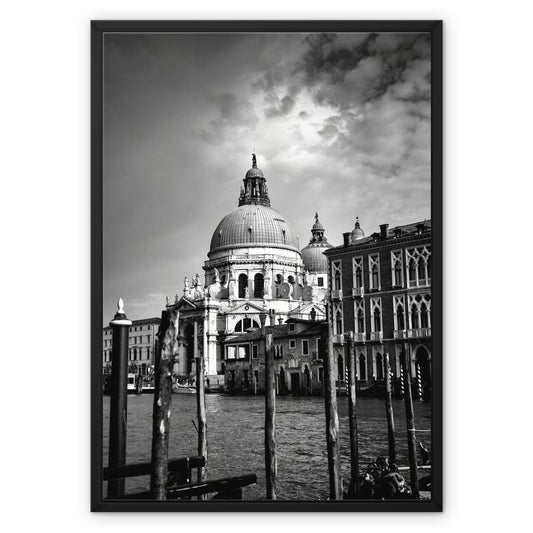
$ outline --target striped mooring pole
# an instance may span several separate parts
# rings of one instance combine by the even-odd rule
[[[400,368],[400,387],[401,397],[404,397],[405,393],[405,382],[404,377],[403,364]]]
[[[417,362],[416,365],[417,381],[417,385],[419,401],[423,399],[423,397],[422,378],[421,377],[420,363]]]

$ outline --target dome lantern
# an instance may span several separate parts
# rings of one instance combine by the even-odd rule
[[[268,189],[266,185],[266,180],[262,171],[257,166],[256,154],[252,154],[252,167],[247,172],[243,181],[245,186],[241,189],[241,193],[239,199],[239,206],[245,205],[256,204],[267,206],[270,206],[270,200],[268,194]]]

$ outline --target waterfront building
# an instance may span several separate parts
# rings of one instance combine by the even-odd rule
[[[272,335],[272,347],[274,354],[274,361],[276,388],[279,394],[298,394],[309,395],[323,392],[323,362],[320,357],[319,346],[321,330],[327,322],[289,318],[286,323],[265,327],[265,335]],[[253,394],[264,392],[265,374],[265,358],[260,329],[255,329],[245,334],[228,337],[224,343],[224,357],[226,368],[226,389],[230,392]]]
[[[129,371],[144,376],[151,374],[153,370],[156,341],[156,337],[159,330],[160,318],[147,318],[133,321],[129,329],[129,348],[128,357]],[[108,326],[103,329],[103,368],[105,374],[111,373],[112,343],[112,327]]]
[[[282,324],[292,318],[315,321],[324,320],[326,316],[324,301],[327,294],[327,261],[321,252],[331,247],[324,235],[324,230],[316,214],[310,243],[301,251],[296,233],[286,217],[271,207],[266,178],[259,168],[254,154],[251,168],[246,172],[238,201],[238,207],[223,218],[214,230],[203,269],[203,279],[198,273],[191,278],[185,278],[181,294],[176,294],[173,303],[167,297],[167,309],[177,312],[174,374],[181,377],[195,375],[194,354],[203,353],[206,373],[212,385],[222,385],[227,377],[224,343],[227,338],[245,334],[251,329],[260,327],[259,314],[268,313],[268,327]]]
[[[384,354],[389,354],[394,383],[398,392],[401,386],[400,356],[404,349],[410,362],[414,389],[419,397],[428,395],[431,388],[431,221],[427,220],[389,229],[388,224],[381,224],[380,231],[366,237],[357,218],[353,231],[343,234],[343,245],[331,248],[325,251],[329,264],[330,308],[329,317],[337,362],[337,377],[342,383],[345,378],[345,334],[353,331],[355,344],[356,369],[359,388],[380,388],[384,381]]]

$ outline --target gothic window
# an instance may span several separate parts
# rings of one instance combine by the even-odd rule
[[[375,290],[380,288],[379,255],[380,254],[377,254],[369,256],[370,282],[370,288]]]
[[[263,275],[259,273],[255,275],[254,280],[254,298],[262,298],[264,293],[264,280]]]
[[[406,254],[409,267],[408,273],[409,277],[409,287],[426,286],[430,284],[431,272],[431,251],[429,246],[415,248],[406,250]]]
[[[335,290],[341,290],[341,263],[340,261],[336,261],[332,263],[333,288]]]
[[[335,323],[336,327],[336,334],[341,334],[342,332],[342,315],[339,311],[336,315],[336,319]]]
[[[380,381],[384,379],[383,358],[382,354],[381,353],[377,353],[375,359],[376,370],[375,375],[376,380]]]
[[[378,332],[381,331],[381,317],[380,310],[376,308],[374,311],[374,331]]]
[[[394,325],[394,330],[402,330],[406,328],[406,321],[405,310],[404,297],[401,295],[395,295],[393,298]]]
[[[359,380],[366,381],[367,377],[366,361],[366,357],[365,354],[361,353],[359,355]]]
[[[246,274],[240,274],[238,280],[238,297],[241,298],[245,298],[246,296],[246,291],[248,284],[248,278]]]
[[[402,250],[392,251],[391,254],[393,281],[393,286],[402,286],[403,284],[402,265],[403,267],[402,256]]]
[[[356,288],[363,288],[363,257],[357,257],[353,259],[353,286]]]
[[[381,316],[381,298],[372,298],[370,304],[372,320],[371,319],[372,327],[372,332],[378,332],[382,331]]]
[[[419,317],[418,308],[416,304],[411,305],[411,325],[412,329],[416,329],[419,328]]]
[[[428,312],[427,307],[425,303],[422,303],[420,309],[421,328],[427,328],[428,326]]]
[[[414,258],[412,258],[409,263],[409,280],[411,284],[415,283],[416,285],[416,262]]]
[[[354,308],[356,318],[355,323],[355,329],[357,333],[365,333],[365,320],[364,305],[364,301],[359,300],[355,302],[355,310]]]
[[[397,308],[396,312],[397,320],[397,328],[395,329],[401,330],[405,329],[405,326],[404,313],[402,305],[400,304]]]

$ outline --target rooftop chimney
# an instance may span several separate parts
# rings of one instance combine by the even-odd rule
[[[350,242],[351,232],[345,232],[347,233],[343,233],[343,245],[345,246],[349,246],[350,244]]]
[[[381,224],[380,227],[380,236],[381,240],[386,240],[388,235],[388,224]]]

